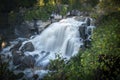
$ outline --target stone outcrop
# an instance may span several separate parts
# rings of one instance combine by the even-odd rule
[[[85,23],[82,24],[79,28],[80,37],[84,40],[83,41],[84,44],[82,48],[89,48],[91,45],[91,39],[92,29],[90,28],[91,24],[91,19],[89,17],[85,17],[81,18],[80,17],[76,18],[78,21],[81,20],[79,21],[84,20]],[[84,19],[84,18],[85,18],[86,19]]]
[[[36,19],[32,21],[26,21],[21,24],[16,26],[15,29],[15,34],[19,37],[28,38],[33,35],[41,33],[46,27],[47,26],[51,23],[50,21],[46,22],[42,22],[41,20],[36,20]]]
[[[20,66],[18,67],[21,69],[29,68],[33,68],[36,61],[35,60],[33,56],[29,55],[30,56],[25,56],[22,61]]]
[[[35,60],[33,56],[29,55],[30,56],[25,56],[23,52],[21,51],[13,51],[12,54],[13,63],[16,67],[17,65],[17,69],[22,69],[23,70],[27,68],[33,68],[36,61]]]
[[[73,10],[69,12],[68,12],[66,16],[68,17],[71,16],[80,16],[80,11],[78,10]]]
[[[21,51],[25,52],[26,51],[31,51],[29,52],[34,51],[34,47],[32,43],[30,42],[28,42],[25,44],[24,45],[21,49]]]
[[[20,40],[18,43],[13,46],[10,50],[11,51],[18,51],[20,47],[22,44],[22,42]]]
[[[21,65],[22,60],[23,62],[24,54],[20,51],[12,51],[13,63],[15,65]]]

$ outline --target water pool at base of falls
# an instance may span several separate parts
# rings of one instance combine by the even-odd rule
[[[25,44],[29,42],[31,42],[33,45],[35,49],[35,50],[31,52],[27,51],[23,53],[27,56],[30,55],[34,56],[37,55],[39,56],[34,60],[36,61],[35,66],[40,66],[42,68],[46,67],[49,63],[51,59],[52,60],[56,59],[56,55],[58,55],[62,58],[66,58],[68,60],[73,56],[77,54],[80,48],[83,44],[83,40],[80,36],[79,29],[80,26],[87,22],[85,21],[87,20],[82,21],[78,21],[74,19],[74,16],[73,18],[69,18],[63,19],[58,22],[53,23],[40,34],[35,36],[34,38],[28,40],[23,42],[21,47],[18,49],[21,50],[21,49],[24,45]],[[46,74],[47,74],[49,70],[42,70],[44,69],[38,70],[36,69],[33,74],[31,69],[27,69],[23,71],[28,77],[30,77],[34,74],[37,74],[38,74],[41,79],[45,73]],[[92,26],[87,26],[87,27],[92,29],[94,27]],[[3,53],[5,50],[4,48]],[[91,36],[90,34],[89,36]]]

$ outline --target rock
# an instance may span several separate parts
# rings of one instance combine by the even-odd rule
[[[86,39],[86,27],[88,26],[84,25],[81,25],[79,28],[80,37],[84,40]]]
[[[51,53],[49,52],[45,53],[48,55]]]
[[[82,11],[80,14],[80,16],[85,16],[85,17],[90,15],[90,12]]]
[[[34,57],[30,55],[29,56],[25,56],[21,51],[14,51],[12,52],[13,60],[13,64],[19,67],[16,68],[18,69],[25,70],[23,69],[34,67],[35,61]]]
[[[11,51],[18,51],[20,47],[22,44],[22,42],[20,41],[9,50]]]
[[[83,45],[81,45],[80,50],[85,51],[85,46]]]
[[[90,18],[87,18],[86,21],[87,26],[90,26],[91,22]]]
[[[85,21],[85,17],[84,17],[79,16],[75,17],[75,20],[84,22]]]
[[[45,51],[41,51],[42,54],[46,52]]]
[[[13,60],[13,64],[16,65],[20,65],[23,59],[24,55],[21,51],[12,51]]]
[[[48,21],[46,22],[42,22],[40,26],[39,27],[39,31],[42,31],[40,29],[44,30],[44,29],[48,27],[51,23],[52,22]]]
[[[40,24],[41,22],[38,20],[36,19],[32,21],[26,21],[21,24],[16,26],[15,29],[15,34],[19,37],[29,38],[30,36],[35,34],[36,31],[38,35],[39,31],[39,28],[37,27],[41,25]],[[39,24],[38,24],[38,23],[39,23]]]
[[[52,23],[50,21],[42,22],[41,20],[35,19],[31,21],[26,21],[20,25],[16,26],[15,31],[16,35],[19,37],[29,38],[31,35],[39,34],[40,33]]]
[[[92,35],[92,29],[90,28],[87,29],[87,34],[90,35]]]
[[[80,11],[78,10],[73,10],[69,12],[68,12],[66,16],[68,17],[71,16],[80,16]]]
[[[21,51],[25,52],[26,51],[34,51],[34,47],[32,43],[30,42],[28,42],[25,44],[24,45],[21,50]]]
[[[24,70],[26,68],[33,68],[36,61],[35,60],[33,56],[29,55],[30,56],[25,56],[21,63],[21,66],[20,64],[19,68]]]
[[[38,58],[39,56],[40,55],[36,54],[35,53],[34,58]]]
[[[30,26],[26,23],[22,23],[24,24],[18,25],[15,27],[15,34],[19,37],[29,38],[32,34],[29,27],[32,27]]]
[[[85,40],[84,44],[86,48],[90,48],[91,46],[91,41],[89,40]]]

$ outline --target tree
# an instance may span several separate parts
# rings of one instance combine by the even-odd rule
[[[14,28],[11,28],[8,22],[9,14],[11,11],[18,12],[20,7],[23,7],[28,8],[34,6],[35,3],[37,3],[37,0],[0,0],[0,34],[1,34],[5,33],[3,34],[7,33],[6,29],[12,29],[8,31],[11,31],[12,33],[13,29]],[[6,36],[10,36],[8,35],[3,35]]]
[[[0,0],[0,12],[4,13],[2,12],[4,12],[8,13],[13,10],[16,10],[20,7],[26,7],[27,8],[33,6],[36,2],[37,4],[37,0]]]
[[[37,0],[0,0],[0,28],[4,28],[9,27],[8,20],[8,14],[12,11],[14,11],[18,12],[20,6],[21,7],[26,7],[27,8],[32,7],[36,2],[37,4]]]
[[[100,11],[101,10],[105,13],[109,13],[119,11],[120,7],[119,3],[120,5],[120,0],[100,0],[99,4],[97,5],[100,7]]]
[[[46,4],[50,1],[48,0],[43,0],[43,1],[46,7]]]

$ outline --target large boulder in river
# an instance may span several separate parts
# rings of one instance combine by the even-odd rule
[[[24,57],[24,54],[20,51],[12,51],[13,63],[15,65],[20,65]]]
[[[19,69],[23,70],[27,68],[33,68],[35,63],[35,60],[33,56],[29,55],[30,56],[26,56],[20,51],[14,51],[12,52],[13,60],[13,64],[17,66],[17,69]]]
[[[28,43],[25,43],[23,47],[22,46],[21,51],[25,52],[26,51],[31,51],[29,52],[34,51],[34,47],[32,43],[30,42],[26,42]]]
[[[33,56],[29,55],[30,56],[25,56],[22,61],[20,67],[19,65],[19,69],[22,69],[23,70],[27,68],[33,68],[36,61],[35,60]]]
[[[18,43],[13,46],[10,50],[11,51],[18,51],[21,45],[22,45],[22,41],[19,41]]]

